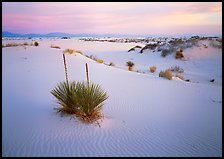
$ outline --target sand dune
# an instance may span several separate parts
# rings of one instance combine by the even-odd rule
[[[2,58],[2,87],[2,111],[3,119],[2,150],[3,156],[60,156],[64,157],[69,156],[190,156],[205,157],[222,156],[222,90],[221,52],[209,47],[204,58],[194,58],[194,56],[202,57],[198,55],[193,55],[192,50],[196,53],[198,48],[186,50],[186,56],[190,57],[188,61],[177,61],[171,56],[164,58],[156,54],[131,52],[127,50],[137,45],[132,43],[116,43],[86,42],[75,39],[63,40],[44,39],[38,41],[41,45],[37,47],[30,46],[25,49],[21,47],[3,48]],[[83,51],[87,55],[95,55],[109,63],[111,61],[115,63],[115,67],[100,64],[80,54],[66,54],[69,80],[86,80],[85,73],[85,63],[88,63],[90,80],[100,84],[108,93],[109,97],[103,108],[104,117],[100,123],[101,128],[96,124],[91,125],[85,124],[70,116],[61,117],[53,108],[57,106],[53,97],[50,92],[58,82],[65,80],[62,54],[61,50],[71,48]],[[181,65],[185,70],[185,75],[193,81],[187,82],[179,80],[169,80],[158,77],[158,71],[174,65]],[[144,70],[146,74],[127,71],[125,63],[132,58],[136,64],[135,69]],[[150,66],[155,64],[159,70],[154,74],[147,72]],[[61,49],[50,48],[50,44],[59,45]],[[208,81],[213,77],[217,80],[214,84]]]

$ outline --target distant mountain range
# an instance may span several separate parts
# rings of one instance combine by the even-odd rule
[[[30,38],[35,37],[116,37],[125,36],[123,35],[107,34],[73,34],[58,32],[49,33],[45,34],[21,34],[13,33],[5,31],[2,32],[2,37],[32,37]]]
[[[137,37],[185,37],[183,36],[188,37],[195,36],[194,34],[176,35],[171,36],[155,35],[148,36],[134,35],[129,35],[111,34],[72,34],[59,32],[55,32],[44,34],[19,34],[6,31],[3,31],[2,33],[2,37],[32,37],[30,38],[37,37],[69,37],[116,37],[120,38]],[[201,36],[205,36],[207,35],[199,34],[197,35]],[[222,35],[212,35],[215,36],[222,37]]]

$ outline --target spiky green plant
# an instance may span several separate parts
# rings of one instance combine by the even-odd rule
[[[129,71],[132,71],[133,69],[134,63],[132,61],[128,61],[126,64],[128,67]]]
[[[59,112],[62,111],[63,113],[72,114],[76,113],[78,109],[77,106],[77,102],[75,96],[73,95],[75,91],[74,85],[72,85],[67,82],[60,82],[51,92],[52,95],[57,99],[57,103],[63,107],[56,108]]]
[[[63,106],[59,108],[55,108],[59,111],[62,111],[63,113],[74,114],[82,120],[90,123],[96,121],[102,117],[102,115],[100,111],[103,105],[103,103],[108,97],[106,92],[97,84],[85,82],[73,82],[68,84],[65,82],[58,84],[51,92],[51,94],[57,98],[57,103]]]
[[[84,120],[89,122],[97,120],[101,117],[101,115],[100,111],[103,105],[103,103],[108,97],[106,92],[97,84],[85,82],[73,82],[72,84],[75,88],[75,92],[74,94],[76,97],[77,104],[79,109],[79,113],[78,115]]]

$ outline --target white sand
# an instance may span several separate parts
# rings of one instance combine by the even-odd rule
[[[43,39],[38,41],[41,46],[18,47],[2,48],[2,87],[2,116],[2,134],[2,156],[218,156],[222,156],[222,63],[222,49],[206,48],[200,49],[196,47],[186,50],[185,55],[190,59],[186,61],[175,60],[172,54],[163,59],[159,54],[147,52],[141,54],[127,51],[137,44],[129,43],[86,42],[75,39],[64,40],[58,39]],[[95,55],[108,63],[113,61],[116,66],[112,67],[103,64],[99,64],[79,54],[66,55],[68,71],[70,81],[77,80],[85,80],[85,63],[88,62],[90,80],[99,84],[107,91],[109,98],[105,103],[103,110],[104,118],[101,123],[101,128],[96,125],[90,125],[84,124],[78,120],[70,117],[62,117],[52,108],[56,107],[55,98],[49,93],[59,82],[65,80],[62,54],[62,50],[69,48],[77,49],[88,55]],[[184,69],[184,77],[188,78],[193,82],[186,82],[175,78],[171,81],[158,77],[159,71],[166,69],[177,64]],[[129,59],[135,62],[134,70],[145,71],[145,74],[127,71],[125,64]],[[157,71],[153,74],[149,72],[149,66],[157,65]],[[58,45],[63,49],[50,48],[51,44]],[[208,82],[212,78],[216,79],[214,83]],[[24,40],[13,40],[18,43]],[[3,40],[7,44],[10,40]]]

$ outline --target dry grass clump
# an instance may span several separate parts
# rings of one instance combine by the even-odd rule
[[[101,59],[97,59],[97,62],[99,63],[103,63],[105,62]]]
[[[72,49],[67,49],[63,51],[63,53],[67,53],[72,54],[74,53],[74,50]]]
[[[176,52],[175,58],[177,59],[180,59],[184,57],[183,50],[179,49],[181,50],[177,51]]]
[[[133,70],[133,66],[135,65],[132,61],[128,61],[126,64],[127,67],[128,65],[128,70],[131,71]]]
[[[51,45],[51,48],[62,49],[60,47],[55,45]]]
[[[176,77],[177,77],[181,79],[182,80],[184,80],[184,77],[178,73],[177,72]]]
[[[160,71],[159,76],[159,77],[163,77],[168,79],[171,80],[172,80],[172,75],[173,77],[172,72],[170,69],[168,69],[164,71]]]
[[[156,66],[152,66],[151,68],[150,66],[150,72],[153,73],[156,71],[157,67]]]

